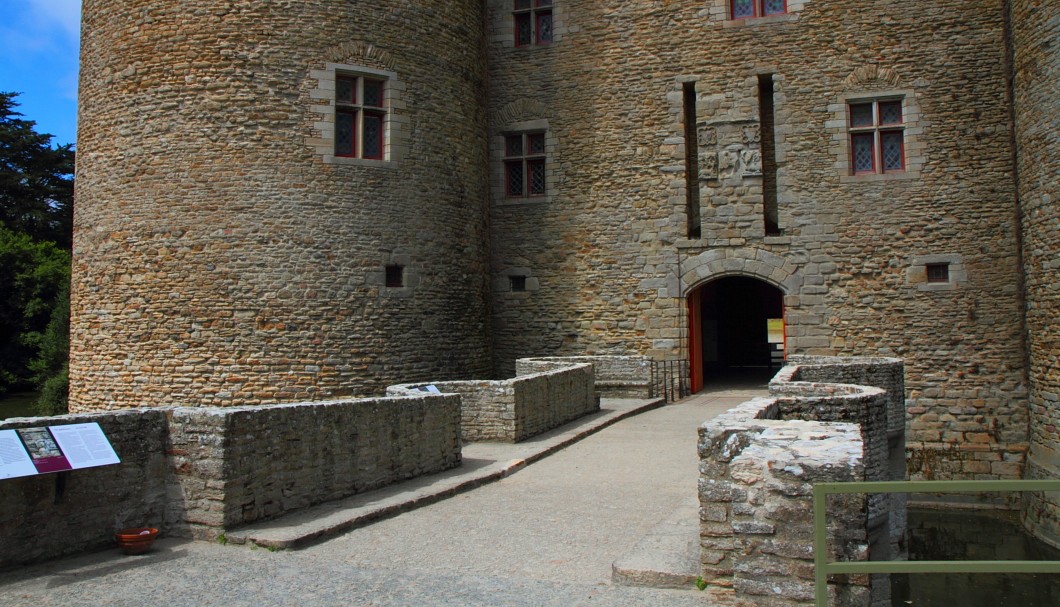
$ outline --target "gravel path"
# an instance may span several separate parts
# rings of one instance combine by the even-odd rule
[[[110,550],[0,574],[0,606],[70,606],[337,605],[380,606],[477,605],[504,606],[640,605],[703,606],[712,603],[709,596],[694,590],[668,590],[626,587],[611,584],[611,563],[629,551],[655,524],[683,505],[695,502],[697,473],[696,428],[703,421],[759,392],[742,390],[703,395],[621,421],[505,479],[349,533],[303,550],[273,552],[261,549],[162,538],[149,554],[132,558]]]

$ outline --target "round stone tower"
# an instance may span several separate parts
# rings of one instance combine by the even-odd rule
[[[1060,3],[1034,0],[1012,0],[1010,15],[1014,53],[1014,104],[1026,289],[1026,317],[1029,346],[1031,415],[1030,442],[1026,474],[1028,478],[1060,478],[1060,306],[1060,214],[1060,195],[1057,191],[1057,177],[1060,173],[1060,104],[1055,93],[1060,86]],[[1055,495],[1026,493],[1023,512],[1025,524],[1038,535],[1055,546],[1060,546],[1060,499]]]
[[[248,0],[84,0],[71,329],[71,409],[76,411],[160,405],[241,405],[380,393],[386,384],[418,380],[489,376],[487,164],[483,8],[479,0],[306,0],[295,2]]]

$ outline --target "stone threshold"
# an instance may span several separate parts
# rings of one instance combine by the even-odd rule
[[[612,581],[619,585],[659,588],[690,589],[695,587],[695,581],[701,574],[699,535],[699,509],[697,503],[690,503],[678,508],[637,543],[630,553],[615,561],[612,566]]]
[[[431,504],[477,487],[508,477],[526,466],[621,420],[663,406],[663,399],[605,399],[601,399],[601,409],[558,428],[518,443],[469,443],[462,448],[462,465],[448,471],[415,479],[311,507],[276,518],[225,532],[226,543],[239,545],[250,544],[275,550],[302,548],[376,521]]]
[[[638,542],[629,553],[612,563],[612,582],[617,585],[666,589],[697,590],[696,581],[701,576],[699,513],[698,501],[692,500],[689,504],[679,507]],[[723,607],[738,607],[743,604],[736,601],[733,588],[712,585],[700,590],[704,606]]]

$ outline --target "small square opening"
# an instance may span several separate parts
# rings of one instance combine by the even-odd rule
[[[932,263],[926,265],[927,282],[932,283],[947,283],[950,281],[949,274],[949,263]]]
[[[526,276],[509,276],[510,284],[510,290],[513,292],[526,292]]]
[[[400,265],[387,265],[385,268],[385,285],[388,287],[404,287],[404,267]]]

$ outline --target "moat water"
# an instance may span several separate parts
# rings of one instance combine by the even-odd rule
[[[1008,513],[909,509],[909,560],[1060,560],[1060,552],[1025,533],[1014,514]],[[892,606],[897,607],[1060,607],[1060,574],[966,574],[917,574],[892,576]]]

